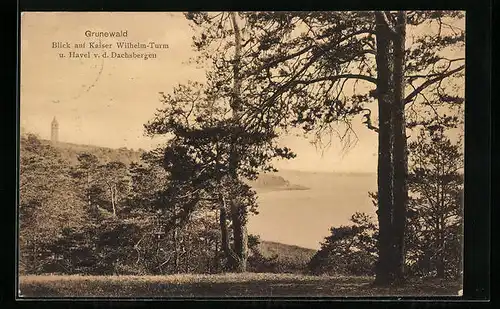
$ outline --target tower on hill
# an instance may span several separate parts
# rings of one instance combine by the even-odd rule
[[[54,143],[58,142],[58,132],[59,126],[57,121],[55,117],[54,117],[52,122],[51,125],[51,141]]]

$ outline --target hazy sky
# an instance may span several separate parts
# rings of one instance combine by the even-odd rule
[[[143,135],[143,124],[151,118],[156,108],[161,107],[158,93],[162,91],[168,93],[178,83],[183,83],[190,79],[197,80],[203,77],[203,72],[185,63],[194,54],[191,47],[192,30],[181,13],[43,13],[23,12],[21,27],[21,125],[25,130],[38,133],[42,138],[50,138],[50,123],[55,115],[59,123],[59,139],[62,141],[111,147],[148,148],[158,143]],[[377,135],[358,121],[353,125],[359,140],[356,146],[345,153],[338,140],[334,139],[331,147],[322,153],[305,139],[292,136],[283,137],[282,142],[293,149],[298,155],[297,159],[277,164],[281,168],[305,170],[376,172]],[[152,41],[169,44],[169,49],[157,50],[157,58],[148,60],[136,59],[79,59],[59,58],[60,51],[67,54],[70,49],[52,49],[53,42],[86,43],[99,40],[86,38],[84,34],[86,30],[97,31],[128,31],[128,42],[145,42]],[[117,39],[105,38],[103,42],[115,43]],[[84,49],[79,52],[85,52],[92,49]]]

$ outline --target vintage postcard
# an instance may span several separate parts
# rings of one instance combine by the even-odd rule
[[[460,296],[462,291],[463,247],[465,12],[459,11],[304,11],[298,12],[27,12],[21,13],[20,46],[20,144],[18,249],[19,298],[110,297],[148,298],[273,297]]]

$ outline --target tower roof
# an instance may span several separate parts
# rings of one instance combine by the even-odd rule
[[[52,124],[58,124],[58,123],[55,116],[54,117],[52,121]]]

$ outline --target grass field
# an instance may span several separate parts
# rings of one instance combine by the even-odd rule
[[[411,282],[404,287],[394,288],[375,288],[370,285],[374,278],[368,277],[347,277],[311,276],[284,274],[278,274],[247,273],[245,274],[195,275],[188,274],[159,276],[20,276],[20,289],[23,297],[260,297],[334,297],[357,296],[447,296],[456,295],[461,288],[460,282],[430,281]]]

